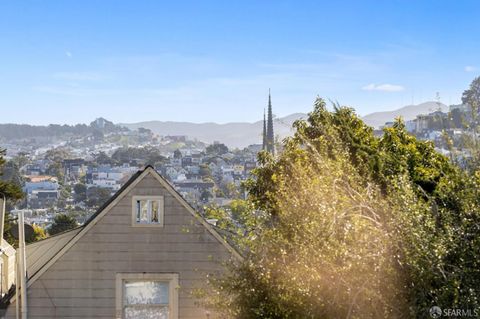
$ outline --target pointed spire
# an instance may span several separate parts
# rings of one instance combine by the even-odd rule
[[[265,110],[264,108],[263,123],[263,134],[262,132],[263,139],[262,150],[266,150],[267,146],[267,139],[266,118]]]
[[[273,154],[274,154],[275,150],[274,149],[274,139],[273,120],[272,105],[271,101],[271,97],[270,88],[269,89],[268,106],[267,129],[266,133],[267,145],[267,151]]]

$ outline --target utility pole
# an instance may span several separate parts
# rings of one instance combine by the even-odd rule
[[[0,237],[1,235],[0,247],[2,244],[4,231],[5,216],[6,206],[6,199],[5,194],[1,193],[0,194],[2,196],[0,199]]]
[[[27,319],[27,297],[26,274],[26,267],[25,244],[25,236],[24,215],[24,211],[18,213],[19,240],[19,264],[18,262],[19,268],[20,284],[21,306],[21,319]]]

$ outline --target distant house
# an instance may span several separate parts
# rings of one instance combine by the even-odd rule
[[[95,187],[108,188],[114,191],[120,190],[121,185],[121,181],[130,176],[138,169],[129,166],[111,167],[106,165],[104,166],[90,168],[87,172],[86,177],[87,187]]]
[[[245,169],[244,165],[238,165],[238,164],[233,166],[233,174],[237,176],[243,176],[245,171]]]
[[[59,197],[59,185],[55,177],[49,176],[27,176],[29,181],[24,184],[23,190],[27,195],[27,206],[30,208],[41,208],[50,206],[54,205],[57,201]]]
[[[231,258],[240,258],[233,248],[176,192],[168,182],[150,166],[133,175],[127,183],[82,226],[27,246],[26,251],[27,277],[27,297],[28,318],[211,318],[209,313],[198,307],[192,291],[205,285],[207,274],[214,275],[223,271],[222,262]],[[14,318],[17,300],[11,281],[2,280],[3,284],[10,281],[10,293],[2,299],[5,310],[5,318]]]
[[[56,178],[52,176],[26,176],[27,180],[28,180],[25,184],[22,190],[28,194],[35,190],[43,189],[41,190],[56,190],[60,187]]]
[[[64,173],[67,176],[71,176],[77,178],[83,173],[85,164],[85,160],[81,158],[77,158],[75,159],[66,159],[63,161]]]
[[[27,205],[29,208],[36,209],[54,206],[57,202],[60,196],[59,190],[51,190],[35,189],[31,193],[27,195]]]
[[[250,162],[245,162],[244,166],[245,166],[244,170],[246,175],[250,174],[252,170],[256,168],[257,164],[255,161],[248,161]]]

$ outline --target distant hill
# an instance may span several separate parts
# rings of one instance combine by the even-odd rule
[[[431,101],[415,105],[408,105],[396,110],[391,111],[379,112],[372,113],[367,115],[363,117],[363,120],[369,125],[375,128],[382,126],[387,122],[392,121],[397,117],[401,116],[406,121],[415,119],[417,115],[426,114],[436,111],[440,108],[443,112],[447,112],[449,107],[444,104]]]
[[[0,140],[10,141],[20,139],[40,138],[45,137],[50,138],[55,137],[60,139],[65,138],[68,136],[86,136],[101,133],[105,133],[118,132],[124,129],[103,118],[98,118],[88,125],[84,124],[70,125],[65,125],[51,124],[47,126],[37,126],[25,124],[0,124]]]
[[[71,125],[61,125],[35,126],[24,124],[0,124],[0,141],[11,141],[22,139],[54,138],[61,140],[73,136],[88,136],[99,132],[104,133],[118,132],[129,129],[134,130],[141,128],[149,129],[156,134],[164,136],[171,135],[181,135],[209,144],[217,141],[225,144],[231,148],[243,148],[249,145],[262,143],[263,120],[252,123],[242,122],[235,122],[223,124],[211,123],[199,123],[164,121],[148,121],[135,123],[115,124],[100,117],[88,125],[83,124]],[[393,121],[396,117],[401,116],[406,120],[413,120],[417,115],[430,113],[439,109],[445,112],[449,110],[445,104],[434,102],[427,102],[417,105],[409,105],[393,111],[377,112],[366,115],[362,119],[369,125],[376,128],[383,126],[386,122]],[[307,114],[301,113],[296,113],[283,117],[274,119],[274,134],[282,139],[293,134],[292,125],[295,120],[307,118]]]
[[[192,139],[196,139],[206,143],[211,143],[218,141],[225,144],[230,147],[234,147],[243,148],[252,144],[260,144],[262,140],[263,121],[253,122],[255,123],[238,122],[222,124],[212,123],[196,123],[182,122],[160,121],[149,121],[144,122],[125,124],[118,124],[133,130],[143,127],[150,130],[155,133],[163,136],[172,135],[185,135]],[[293,134],[291,127],[294,121],[301,118],[305,118],[306,114],[300,113],[296,113],[285,117],[274,119],[274,131],[280,138],[284,138]]]

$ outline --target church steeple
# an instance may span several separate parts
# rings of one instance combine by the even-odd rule
[[[267,123],[266,138],[266,149],[269,153],[274,154],[275,151],[274,146],[274,137],[273,122],[273,118],[272,107],[270,90],[269,88],[268,107]]]
[[[263,123],[263,130],[262,135],[263,139],[262,150],[266,150],[267,146],[267,130],[266,117],[265,110],[264,108]]]

